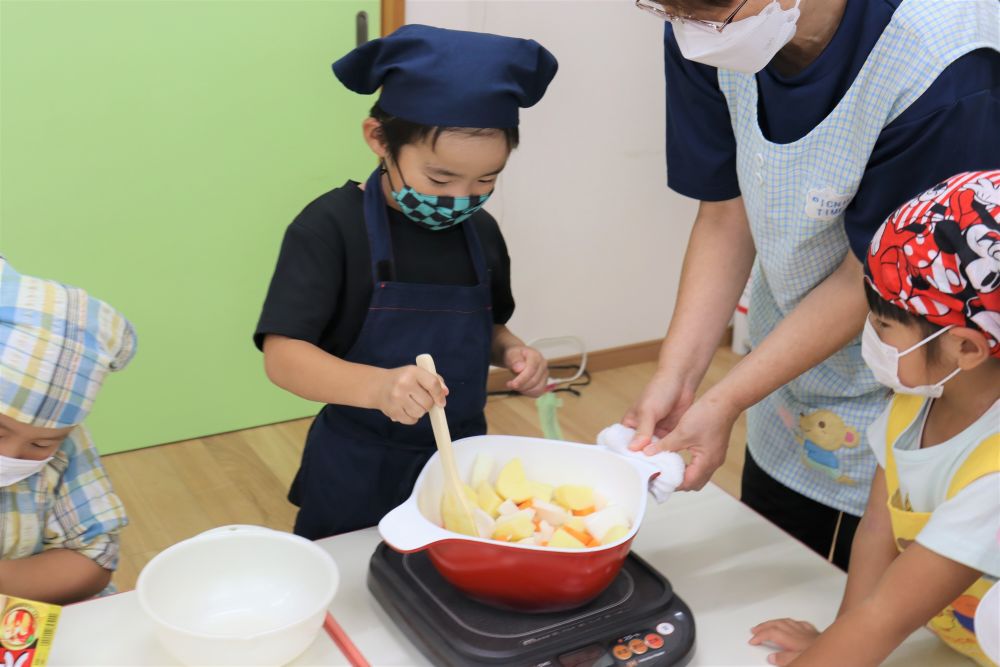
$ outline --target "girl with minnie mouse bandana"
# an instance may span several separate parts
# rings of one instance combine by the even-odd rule
[[[887,410],[869,427],[868,439],[879,463],[866,510],[855,535],[846,589],[836,621],[821,634],[809,623],[787,619],[769,621],[753,628],[750,642],[779,648],[768,660],[776,665],[878,665],[910,634],[925,624],[948,645],[981,665],[996,666],[978,644],[976,633],[997,633],[997,628],[976,628],[974,620],[979,601],[1000,575],[1000,219],[1000,170],[959,174],[899,208],[875,234],[865,261],[865,286],[871,311],[862,337],[863,355],[877,379],[895,393]]]

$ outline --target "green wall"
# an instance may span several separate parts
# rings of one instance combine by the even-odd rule
[[[364,178],[375,164],[361,138],[360,123],[373,101],[347,92],[331,74],[330,63],[355,45],[355,13],[366,10],[377,37],[378,0],[151,0],[93,1],[0,0],[0,250],[18,270],[81,286],[124,311],[139,331],[139,353],[127,370],[109,377],[88,422],[103,453],[121,451],[310,415],[317,407],[269,385],[251,337],[285,226],[312,198],[350,178]]]

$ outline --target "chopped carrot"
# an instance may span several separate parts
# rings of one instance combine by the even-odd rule
[[[538,530],[540,529],[540,524],[541,520],[537,517],[532,519],[532,521],[537,531]]]
[[[590,534],[585,531],[578,531],[564,524],[561,528],[562,529],[580,542],[585,545],[593,538]]]
[[[597,547],[602,545],[601,541],[599,540],[595,537],[591,537],[591,540],[585,544],[588,547]]]
[[[533,500],[534,499],[530,498],[516,505],[520,511],[521,510],[528,509],[533,507]]]
[[[594,506],[589,506],[589,507],[581,509],[576,510],[572,510],[572,514],[575,516],[586,516],[592,514],[597,510]]]

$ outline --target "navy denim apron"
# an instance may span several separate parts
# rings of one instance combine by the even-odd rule
[[[484,413],[493,324],[489,276],[483,251],[471,220],[462,224],[477,280],[474,286],[403,283],[394,281],[394,258],[380,171],[376,170],[365,185],[364,214],[371,254],[374,288],[362,330],[344,360],[389,369],[413,364],[420,353],[432,354],[437,368],[450,390],[445,411],[453,439],[485,434],[486,424]],[[386,513],[409,497],[418,474],[436,448],[428,415],[412,426],[394,423],[379,410],[327,404],[315,419],[308,434],[301,465],[289,493],[289,500],[300,507],[293,532],[312,540],[375,525]]]

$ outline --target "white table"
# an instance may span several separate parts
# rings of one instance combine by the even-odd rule
[[[650,507],[633,549],[669,578],[675,590],[693,610],[697,634],[696,652],[690,666],[707,667],[766,665],[767,649],[747,645],[750,627],[767,619],[785,616],[810,620],[821,628],[835,616],[846,575],[711,484],[700,493],[676,494],[666,505]],[[48,663],[54,667],[74,665],[127,666],[176,665],[158,644],[133,592],[65,607]],[[431,664],[399,632],[370,595],[365,584],[369,557],[380,540],[374,528],[318,541],[337,561],[343,582],[329,610],[373,666]],[[949,650],[927,631],[921,630],[904,643],[885,664],[891,666],[934,665],[938,667],[968,667],[971,663]],[[310,648],[293,665],[349,665],[327,634],[321,633]]]

